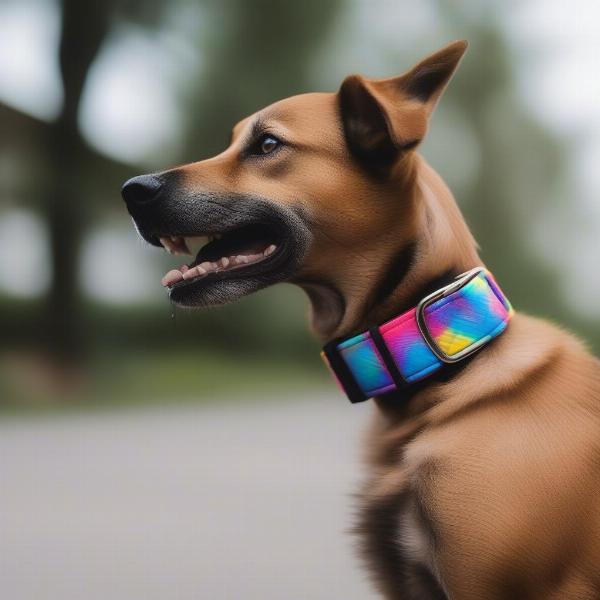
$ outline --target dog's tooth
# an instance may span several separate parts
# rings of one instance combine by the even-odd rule
[[[223,257],[220,259],[220,263],[223,268],[227,268],[228,267],[230,262],[228,258],[227,257]]]
[[[187,280],[192,279],[197,276],[199,275],[198,268],[199,267],[194,267],[189,269],[189,270],[182,274],[183,278],[183,279]]]
[[[189,254],[189,251],[184,237],[177,237],[177,241],[175,242],[176,246],[176,254],[182,255],[186,255]]]
[[[187,237],[183,239],[189,252],[193,255],[197,255],[200,250],[211,241],[208,236],[195,236],[193,237]]]
[[[182,278],[186,280],[194,279],[200,277],[207,275],[207,271],[199,265],[196,266],[187,270],[182,274]]]
[[[160,237],[159,239],[164,248],[167,252],[172,253],[172,246],[171,241],[169,238],[165,237]]]
[[[248,256],[246,255],[239,255],[237,258],[238,262],[241,264],[247,264],[248,262]]]
[[[184,278],[182,272],[178,270],[171,270],[162,278],[161,282],[164,287],[168,287],[171,286]]]
[[[178,238],[174,236],[160,238],[162,243],[170,254],[180,255],[184,253],[185,245],[181,242],[182,238]]]
[[[203,262],[198,265],[198,266],[204,270],[206,272],[213,270],[213,263],[209,262]]]
[[[183,254],[189,255],[191,254],[186,238],[181,237],[183,238],[180,238],[180,253]]]
[[[273,253],[276,249],[276,245],[272,244],[264,251],[264,256],[268,256]]]

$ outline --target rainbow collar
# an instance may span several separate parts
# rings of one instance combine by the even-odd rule
[[[481,266],[460,275],[454,281],[424,298],[417,306],[379,326],[357,335],[332,341],[323,348],[322,356],[351,402],[361,402],[372,397],[402,390],[434,373],[445,364],[459,362],[475,352],[504,331],[513,313],[512,307],[489,271]]]

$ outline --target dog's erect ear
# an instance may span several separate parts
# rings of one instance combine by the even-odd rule
[[[408,99],[414,99],[423,103],[429,116],[433,110],[457,68],[468,46],[466,39],[453,42],[424,59],[406,73],[395,80]],[[393,82],[394,78],[386,81]]]
[[[397,159],[401,152],[414,148],[425,136],[429,117],[456,69],[467,47],[467,41],[456,41],[424,59],[406,73],[398,77],[379,80],[369,80],[357,75],[346,77],[338,93],[340,112],[345,136],[351,153],[367,167],[374,170],[383,171]]]

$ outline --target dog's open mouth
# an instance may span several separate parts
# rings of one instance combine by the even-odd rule
[[[145,241],[176,255],[188,255],[188,262],[167,272],[162,279],[163,286],[168,289],[170,300],[180,306],[191,307],[214,306],[228,303],[278,282],[288,281],[295,275],[303,260],[311,239],[311,234],[301,210],[278,204],[274,201],[250,195],[232,194],[221,196],[214,194],[189,194],[183,189],[176,187],[160,201],[141,206],[128,206],[139,233]]]
[[[162,280],[163,286],[171,288],[197,282],[218,273],[221,280],[230,274],[234,277],[241,277],[244,271],[251,268],[252,273],[256,274],[258,263],[268,263],[270,258],[274,258],[281,243],[280,237],[271,227],[256,224],[243,227],[226,233],[187,237],[179,236],[160,236],[160,243],[169,253],[177,255],[190,255],[194,257],[192,261],[166,273]]]

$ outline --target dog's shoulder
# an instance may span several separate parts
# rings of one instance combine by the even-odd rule
[[[481,404],[497,402],[501,397],[529,400],[533,397],[543,397],[549,391],[551,396],[559,392],[563,401],[581,401],[583,397],[598,399],[600,404],[600,361],[592,355],[578,338],[547,321],[516,313],[505,333],[495,340],[485,349],[473,358],[469,367],[450,381],[426,389],[419,399],[422,406],[427,408],[427,421],[432,424],[441,423],[462,413],[477,409]]]
[[[363,519],[373,532],[369,548],[373,555],[379,546],[426,571],[441,584],[475,573],[483,580],[502,582],[503,574],[547,573],[539,557],[539,547],[523,548],[522,523],[542,530],[552,523],[555,534],[546,536],[547,544],[542,550],[548,561],[565,560],[558,538],[571,535],[569,528],[554,523],[553,514],[571,514],[591,508],[580,498],[589,498],[600,481],[600,420],[600,364],[577,338],[547,322],[517,313],[504,335],[472,359],[470,366],[450,381],[429,386],[415,401],[421,403],[421,410],[395,422],[388,415],[380,418],[370,437],[371,445],[380,449],[376,456],[385,457],[363,497]],[[460,548],[440,563],[436,547]],[[459,513],[469,518],[456,518]]]

